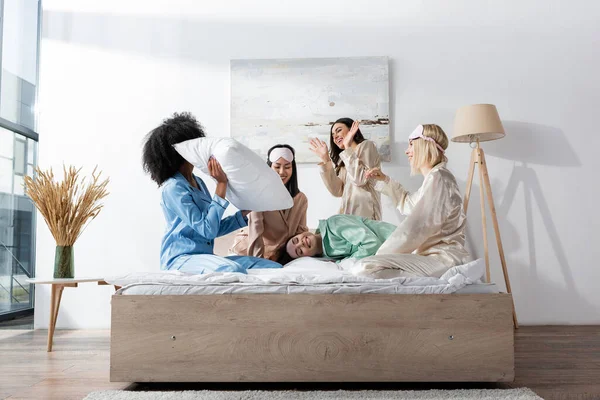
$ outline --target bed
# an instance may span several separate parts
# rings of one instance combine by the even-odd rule
[[[111,382],[377,382],[512,381],[514,377],[514,351],[511,295],[499,292],[495,285],[479,282],[485,268],[482,262],[454,268],[441,278],[402,278],[378,280],[353,276],[335,263],[315,260],[310,266],[305,262],[280,270],[251,271],[250,275],[228,274],[191,275],[174,273],[135,274],[107,279],[110,284],[122,286],[112,297],[110,375]]]

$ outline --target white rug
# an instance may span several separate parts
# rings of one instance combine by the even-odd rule
[[[398,391],[372,391],[368,390],[362,391],[207,391],[151,391],[145,392],[125,391],[121,390],[92,392],[83,400],[309,400],[385,400],[389,399],[402,400],[535,400],[543,399],[529,389],[525,388],[517,389],[487,389],[453,390]]]

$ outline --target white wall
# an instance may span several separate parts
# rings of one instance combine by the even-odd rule
[[[394,139],[393,162],[384,166],[386,171],[414,190],[421,180],[410,176],[403,153],[407,136],[418,123],[438,123],[451,134],[454,112],[459,106],[483,102],[496,103],[508,134],[505,139],[485,145],[517,309],[522,324],[600,324],[598,218],[598,133],[596,120],[600,106],[600,6],[597,2],[512,0],[508,1],[322,1],[283,2],[275,0],[204,2],[187,1],[45,0],[40,83],[40,166],[59,168],[63,162],[92,168],[96,163],[112,179],[106,207],[76,244],[76,270],[78,275],[109,275],[131,271],[158,270],[159,244],[163,227],[157,189],[141,169],[140,152],[143,136],[174,110],[190,110],[200,119],[211,136],[229,135],[229,59],[249,58],[388,56],[391,60],[391,116]],[[110,288],[88,284],[64,292],[58,328],[107,328],[110,321]],[[299,171],[301,189],[309,196],[309,225],[334,213],[339,203],[326,192],[313,165],[302,165]],[[37,276],[51,276],[55,244],[41,218],[38,225]],[[476,255],[482,256],[478,190],[475,186],[469,216],[469,244]],[[470,150],[466,144],[450,144],[450,165],[464,189]],[[40,287],[37,292],[35,324],[39,329],[48,326],[49,289]],[[502,282],[498,256],[493,255],[493,280]],[[383,218],[394,223],[399,221],[388,203]]]

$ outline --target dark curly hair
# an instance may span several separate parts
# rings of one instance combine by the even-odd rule
[[[154,129],[146,135],[143,150],[143,154],[142,158],[144,171],[149,174],[152,180],[156,182],[159,186],[178,172],[180,168],[185,162],[184,158],[176,151],[173,145],[189,140],[198,138],[205,137],[204,129],[190,112],[183,112],[181,113],[174,113],[172,117],[164,120],[162,124]]]
[[[290,150],[294,156],[294,160],[292,162],[292,175],[289,180],[285,185],[292,198],[296,196],[300,192],[298,187],[297,170],[295,156],[295,151],[293,147],[289,145],[285,144],[277,144],[269,149],[267,155],[267,163],[271,168],[272,162],[268,159],[272,151],[277,148],[286,148]]]
[[[339,171],[344,164],[340,159],[339,155],[342,151],[335,143],[333,137],[333,128],[337,123],[341,123],[345,125],[350,129],[351,129],[354,120],[350,118],[340,118],[334,122],[331,126],[330,131],[330,144],[329,149],[330,157],[336,167],[335,168],[336,175],[339,174]],[[352,140],[358,144],[362,143],[365,139],[359,128],[353,139]]]
[[[276,254],[276,259],[275,261],[279,263],[283,266],[284,266],[288,263],[294,260],[288,253],[287,250],[287,243],[293,238],[289,238],[283,245],[278,248],[275,254]]]

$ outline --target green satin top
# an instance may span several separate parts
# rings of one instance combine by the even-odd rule
[[[340,259],[351,257],[358,259],[374,255],[382,244],[395,230],[396,226],[392,224],[380,221],[371,220],[360,216],[340,214],[341,215],[335,215],[325,220],[320,220],[317,232],[321,234],[323,241],[323,247],[324,255],[331,258]]]

